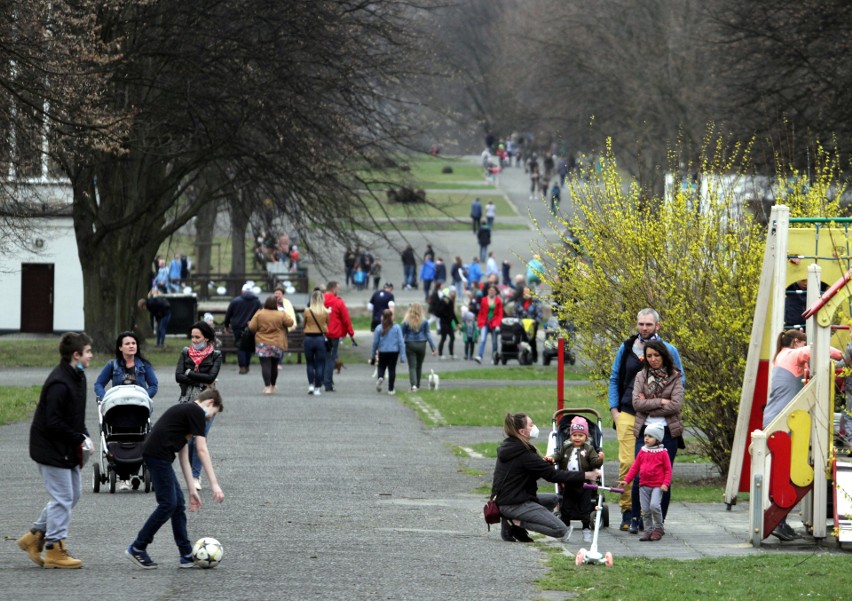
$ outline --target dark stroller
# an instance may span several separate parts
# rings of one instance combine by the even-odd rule
[[[108,389],[98,406],[100,437],[100,461],[93,464],[93,493],[99,493],[101,484],[109,482],[109,493],[115,493],[117,480],[131,480],[134,490],[144,483],[144,492],[150,492],[151,488],[150,476],[142,458],[143,446],[151,427],[152,402],[144,388],[133,385],[119,385]]]
[[[530,334],[527,328],[531,330],[536,326],[533,319],[521,319],[512,317],[502,318],[500,329],[500,349],[494,356],[495,365],[499,363],[506,365],[509,359],[516,359],[522,365],[532,365],[532,347],[530,343]]]
[[[554,327],[550,327],[545,331],[542,355],[542,364],[546,366],[550,364],[554,359],[558,359],[558,340],[560,336],[564,336],[565,340],[563,355],[566,363],[570,365],[574,365],[576,361],[576,355],[573,349],[576,336],[576,329],[573,322],[560,322],[559,328]]]
[[[547,455],[552,455],[557,449],[561,449],[564,442],[570,439],[570,424],[575,417],[579,416],[586,420],[589,433],[589,441],[598,453],[602,450],[602,424],[600,414],[593,408],[578,408],[570,409],[566,408],[556,411],[552,418],[552,429],[548,438]],[[600,505],[601,517],[601,524],[604,528],[609,526],[609,513],[608,508],[602,501]],[[556,492],[561,495],[561,484],[556,484]]]

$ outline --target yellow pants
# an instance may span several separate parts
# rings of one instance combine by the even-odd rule
[[[617,418],[616,425],[618,444],[619,474],[619,480],[623,481],[634,461],[636,440],[634,432],[635,416],[622,411]],[[631,482],[627,482],[619,502],[622,512],[631,511],[632,507],[631,492]]]

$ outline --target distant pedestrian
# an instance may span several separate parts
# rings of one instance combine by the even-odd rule
[[[354,275],[358,257],[355,251],[348,247],[344,254],[345,282],[347,286],[354,285]]]
[[[559,209],[560,202],[561,198],[561,188],[559,185],[558,181],[554,183],[554,184],[550,192],[550,210],[552,214],[556,215]]]
[[[508,260],[504,260],[501,265],[502,285],[511,288],[512,284],[510,272],[511,268],[511,264]]]
[[[491,243],[491,229],[484,220],[477,235],[477,237],[480,249],[479,258],[481,262],[485,262],[487,258],[488,248]]]
[[[464,268],[461,257],[456,256],[450,270],[451,283],[455,290],[458,298],[461,298],[463,294]],[[850,393],[852,393],[852,387],[850,387]],[[850,407],[852,407],[852,403],[850,403]]]
[[[373,290],[378,291],[381,278],[382,269],[381,260],[376,259],[371,268],[370,275],[373,280]]]
[[[421,267],[420,278],[423,287],[424,301],[428,303],[430,289],[431,285],[435,278],[435,264],[427,253],[424,257],[424,261]]]
[[[483,276],[482,267],[479,257],[474,257],[471,263],[468,267],[468,278],[471,288],[478,290],[479,288],[479,284]]]
[[[146,308],[151,316],[153,322],[152,325],[156,333],[156,348],[161,349],[165,349],[165,339],[171,316],[170,302],[164,297],[160,295],[161,293],[158,287],[153,287],[146,299],[140,299],[137,304],[139,309]]]
[[[381,325],[375,329],[370,357],[378,357],[376,389],[381,392],[386,370],[388,373],[388,395],[395,395],[396,370],[397,362],[406,363],[406,350],[401,327],[393,322],[394,315],[392,310],[386,309],[382,312]]]
[[[241,349],[240,341],[246,329],[247,325],[253,316],[261,307],[261,303],[254,291],[254,282],[248,281],[243,285],[241,294],[231,300],[226,312],[223,325],[226,332],[233,331],[236,348]],[[237,354],[239,369],[239,374],[248,374],[253,351],[238,350]]]
[[[408,244],[401,254],[404,274],[404,289],[409,290],[415,286],[416,282],[416,270],[417,264],[414,252],[412,246]]]
[[[435,253],[433,248],[431,244],[427,244],[424,252],[423,259],[424,261],[428,259],[434,262],[435,260]]]
[[[439,290],[447,280],[447,272],[445,263],[443,261],[442,257],[437,257],[435,264],[435,277],[434,281],[436,290]]]
[[[496,206],[493,200],[489,200],[489,201],[485,208],[485,212],[487,223],[489,228],[493,230],[494,223],[496,216]]]
[[[383,314],[386,309],[394,310],[395,306],[395,300],[393,292],[393,284],[389,282],[385,282],[383,290],[374,292],[368,303],[367,308],[372,312],[372,317],[370,329],[373,333],[381,323]]]
[[[482,217],[482,207],[481,202],[479,198],[475,198],[471,205],[470,215],[472,222],[472,228],[474,235],[478,232],[480,224]]]
[[[328,325],[326,335],[332,344],[332,350],[326,353],[326,362],[323,375],[323,383],[326,392],[335,392],[333,377],[334,363],[338,358],[340,341],[348,335],[355,345],[354,332],[347,306],[339,294],[339,282],[332,280],[327,283],[326,292],[323,299],[325,308],[329,311]]]
[[[487,256],[485,273],[486,277],[492,275],[499,275],[500,273],[494,252],[490,251]]]
[[[434,357],[436,353],[436,346],[430,331],[430,322],[424,318],[422,306],[415,302],[409,306],[402,325],[402,331],[405,344],[405,353],[409,361],[410,392],[415,392],[419,389],[422,371],[422,366],[426,351],[427,342]]]
[[[324,305],[324,296],[320,289],[316,289],[311,295],[309,305],[305,308],[304,347],[306,363],[307,378],[309,382],[308,395],[321,395],[324,383],[324,374],[327,356],[325,341],[325,335],[328,331],[329,312]]]

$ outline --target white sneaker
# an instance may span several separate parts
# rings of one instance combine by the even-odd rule
[[[202,490],[202,486],[201,479],[200,477],[192,479],[194,480],[194,487],[196,491],[198,491]]]
[[[321,394],[321,387],[318,387],[314,389],[313,395],[316,396],[320,396]]]
[[[313,385],[310,385],[308,388],[308,394],[310,395],[314,394],[315,390]]]
[[[390,390],[389,389],[388,394],[392,396],[395,395],[395,390]]]
[[[473,360],[480,364],[482,363],[482,357],[480,356],[475,356]]]
[[[376,382],[376,388],[377,392],[381,392],[384,380],[384,378],[383,377],[379,377]]]
[[[592,533],[591,529],[587,528],[582,529],[583,542],[586,543],[591,543],[592,541]]]
[[[446,357],[442,355],[440,357],[439,355],[439,360],[442,361],[446,360]]]
[[[131,487],[129,481],[125,480],[121,480],[119,485],[119,489],[120,491],[131,490]]]

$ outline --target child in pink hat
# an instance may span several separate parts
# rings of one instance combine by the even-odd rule
[[[603,465],[604,453],[596,451],[593,445],[589,441],[589,429],[588,422],[583,416],[575,416],[570,424],[570,437],[564,441],[562,448],[557,450],[550,456],[556,460],[560,468],[570,471],[591,471],[599,468]],[[582,524],[584,542],[592,542],[592,532],[590,526],[593,508],[593,491],[583,488],[582,482],[575,485],[564,485],[562,489],[562,502],[560,508],[561,518],[564,523],[569,526],[572,519],[580,520]]]

